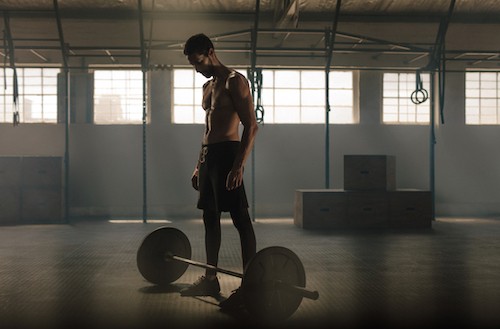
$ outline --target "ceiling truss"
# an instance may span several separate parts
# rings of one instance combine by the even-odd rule
[[[19,62],[17,66],[50,65],[57,65],[70,68],[84,68],[95,59],[105,59],[110,66],[127,64],[152,69],[159,66],[165,67],[167,63],[159,61],[151,61],[155,52],[170,53],[178,53],[182,51],[183,40],[153,37],[153,26],[157,20],[166,20],[168,16],[160,16],[155,9],[155,0],[150,1],[151,7],[148,11],[142,8],[142,1],[138,1],[138,7],[135,13],[135,18],[140,30],[139,37],[135,44],[111,45],[88,44],[84,45],[73,45],[65,39],[64,20],[68,18],[68,11],[63,15],[59,9],[57,0],[53,0],[54,10],[24,11],[3,11],[5,17],[9,16],[20,17],[35,13],[44,17],[52,16],[58,32],[57,38],[51,37],[18,37],[11,35],[11,41],[17,53],[29,53],[32,59],[31,63]],[[299,6],[297,0],[279,2],[281,7],[276,6],[273,18],[275,22],[273,28],[258,28],[259,16],[264,15],[257,10],[253,15],[255,27],[236,31],[209,35],[217,44],[217,52],[240,54],[257,58],[322,58],[326,61],[328,57],[328,33],[327,29],[318,29],[298,28]],[[451,0],[448,15],[441,17],[439,30],[434,43],[410,42],[397,42],[365,35],[336,30],[334,37],[335,42],[331,46],[331,54],[357,54],[368,55],[373,59],[389,55],[395,58],[402,58],[400,62],[410,69],[423,67],[425,60],[429,64],[436,55],[437,48],[442,50],[442,59],[448,62],[465,63],[468,68],[486,65],[497,69],[500,64],[500,49],[448,49],[444,47],[446,30],[449,25],[454,23],[451,19],[454,1]],[[59,51],[61,55],[57,61],[45,53]],[[4,48],[0,55],[9,59],[9,52]],[[291,39],[306,39],[308,43],[292,42]],[[127,12],[121,20],[134,16]],[[9,65],[10,61],[5,61],[4,66]],[[4,44],[8,41],[3,34]],[[257,0],[255,8],[259,9]]]

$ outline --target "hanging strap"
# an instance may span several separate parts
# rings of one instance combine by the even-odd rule
[[[256,119],[257,123],[264,123],[264,112],[265,114],[264,108],[262,104],[262,86],[263,80],[262,69],[258,67],[255,71],[254,80],[255,78],[256,94],[257,94],[255,111]]]
[[[416,70],[416,86],[415,90],[411,95],[411,100],[414,104],[418,105],[423,103],[427,100],[429,96],[427,90],[423,88],[423,83],[421,79],[421,75],[420,70]]]
[[[8,48],[6,51],[6,57],[4,59],[4,75],[5,78],[5,68],[6,60],[7,54],[10,61],[10,66],[13,70],[13,125],[15,126],[19,125],[20,121],[18,106],[18,99],[19,95],[18,86],[18,79],[16,66],[15,62],[14,47],[11,33],[10,28],[10,21],[8,12],[4,12],[4,23],[5,27],[4,32],[4,49],[7,48],[5,42],[6,41]],[[6,89],[7,83],[4,77],[4,85]]]

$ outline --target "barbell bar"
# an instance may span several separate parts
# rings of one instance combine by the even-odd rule
[[[165,257],[165,261],[177,261],[189,264],[194,266],[213,270],[217,272],[226,274],[235,277],[244,278],[244,274],[228,270],[211,265],[189,259],[188,259],[167,253]],[[317,300],[319,297],[319,293],[316,291],[312,291],[308,290],[303,287],[292,285],[287,283],[280,280],[275,279],[269,283],[273,285],[278,289],[288,289],[293,290],[297,293],[308,299]],[[267,247],[270,248],[276,248],[274,247]]]
[[[304,268],[298,256],[288,248],[278,246],[268,247],[261,250],[250,260],[243,274],[200,262],[191,260],[191,246],[187,237],[182,231],[171,227],[160,227],[145,237],[137,253],[137,264],[140,272],[146,280],[159,285],[169,284],[181,277],[189,265],[212,270],[242,279],[241,286],[244,303],[249,313],[264,321],[273,322],[285,320],[293,314],[299,306],[303,298],[315,300],[319,298],[319,293],[305,288],[306,281]]]

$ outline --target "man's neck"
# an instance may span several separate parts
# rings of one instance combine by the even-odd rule
[[[230,69],[229,69],[225,66],[219,63],[220,64],[214,67],[214,72],[213,76],[214,80],[220,80],[224,79],[228,76],[231,71]]]

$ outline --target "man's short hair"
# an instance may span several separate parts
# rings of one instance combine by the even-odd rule
[[[209,37],[204,34],[197,34],[190,37],[186,42],[184,48],[184,55],[188,56],[189,55],[197,53],[198,54],[208,55],[209,48],[214,48],[213,44]]]

